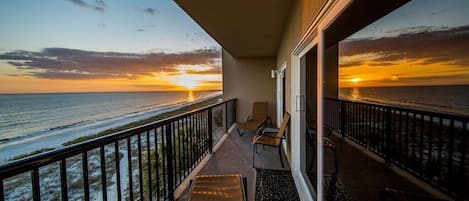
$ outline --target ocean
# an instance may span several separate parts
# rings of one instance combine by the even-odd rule
[[[45,148],[58,148],[65,142],[83,136],[93,134],[121,125],[153,116],[169,110],[173,110],[193,102],[203,100],[221,94],[219,90],[208,92],[137,92],[93,93],[68,93],[46,94],[0,94],[0,161],[4,161],[17,155],[28,153],[35,150]]]
[[[455,85],[453,86],[411,86],[389,87],[340,88],[339,93],[340,98],[349,100],[373,103],[377,103],[430,111],[460,115],[469,116],[469,85]]]

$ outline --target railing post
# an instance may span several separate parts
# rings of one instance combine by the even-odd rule
[[[391,138],[392,114],[392,110],[388,108],[386,108],[385,111],[386,111],[385,120],[385,148],[384,153],[385,161],[385,165],[389,167],[391,164]]]
[[[228,127],[229,129],[228,124],[228,103],[230,102],[226,102],[225,104],[224,102],[225,110],[225,131],[226,129],[225,133],[229,132],[228,131]]]
[[[346,137],[345,132],[346,116],[345,101],[339,100],[340,102],[340,128],[342,137],[344,138]]]
[[[173,151],[172,144],[172,123],[167,123],[165,126],[165,131],[166,149],[167,169],[167,174],[168,182],[167,180],[168,194],[168,198],[170,201],[174,201],[174,179],[173,156],[172,149]]]
[[[212,108],[209,108],[208,111],[208,121],[207,119],[208,125],[208,138],[209,142],[208,142],[209,144],[208,145],[210,153],[213,153],[213,140],[212,123],[213,123],[212,120]]]

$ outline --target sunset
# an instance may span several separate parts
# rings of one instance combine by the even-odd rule
[[[36,93],[59,92],[99,92],[122,91],[156,91],[221,90],[221,47],[201,29],[192,19],[173,3],[165,2],[144,1],[132,6],[128,2],[120,1],[105,3],[101,1],[91,2],[54,0],[46,3],[13,1],[0,7],[0,19],[8,19],[7,23],[2,23],[2,31],[0,35],[0,93]],[[13,12],[18,7],[29,12],[20,14]],[[62,17],[53,20],[50,11]],[[128,13],[133,17],[127,18]],[[74,21],[67,21],[71,17]],[[27,24],[21,22],[29,20]]]
[[[1,0],[0,5],[0,201],[125,201],[408,201],[469,201],[469,0]]]

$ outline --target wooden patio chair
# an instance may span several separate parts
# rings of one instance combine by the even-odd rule
[[[268,103],[266,102],[254,102],[253,106],[252,115],[248,116],[246,122],[242,122],[238,124],[238,126],[237,131],[240,136],[244,135],[245,131],[248,130],[253,130],[255,131],[260,129],[267,122],[268,118]],[[240,129],[242,129],[242,132],[240,132]]]
[[[285,131],[287,126],[290,119],[290,114],[287,112],[285,112],[281,125],[276,134],[277,135],[258,135],[254,136],[253,141],[253,168],[254,166],[255,156],[257,152],[257,145],[269,146],[278,148],[279,155],[282,168],[284,168],[284,164],[282,158],[282,154],[281,149],[282,145],[281,143],[284,138],[285,140]]]
[[[239,174],[232,175],[205,175],[197,176],[195,180],[191,181],[188,196],[188,201],[247,201],[247,186],[246,177],[243,177]]]

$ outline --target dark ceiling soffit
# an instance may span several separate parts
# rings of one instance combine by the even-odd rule
[[[359,0],[353,2],[333,23],[325,32],[325,37],[326,47],[330,47],[367,26],[377,20],[410,1],[411,0],[396,0],[388,1],[366,0]]]
[[[196,18],[192,17],[192,16],[189,11],[183,4],[178,2],[183,2],[183,0],[174,0],[175,3],[186,12],[186,14],[190,16],[197,24],[200,27],[207,33],[209,34],[211,38],[215,40],[220,46],[232,56],[236,58],[240,58],[244,59],[251,58],[268,58],[277,57],[276,53],[277,53],[281,45],[281,41],[286,31],[285,29],[288,21],[291,16],[290,14],[294,1],[291,1],[289,6],[288,11],[287,17],[285,17],[281,30],[282,34],[280,34],[280,36],[274,55],[253,56],[237,56],[235,55],[226,48],[223,45],[217,38],[213,37],[213,33],[212,33],[203,26],[201,24]]]

